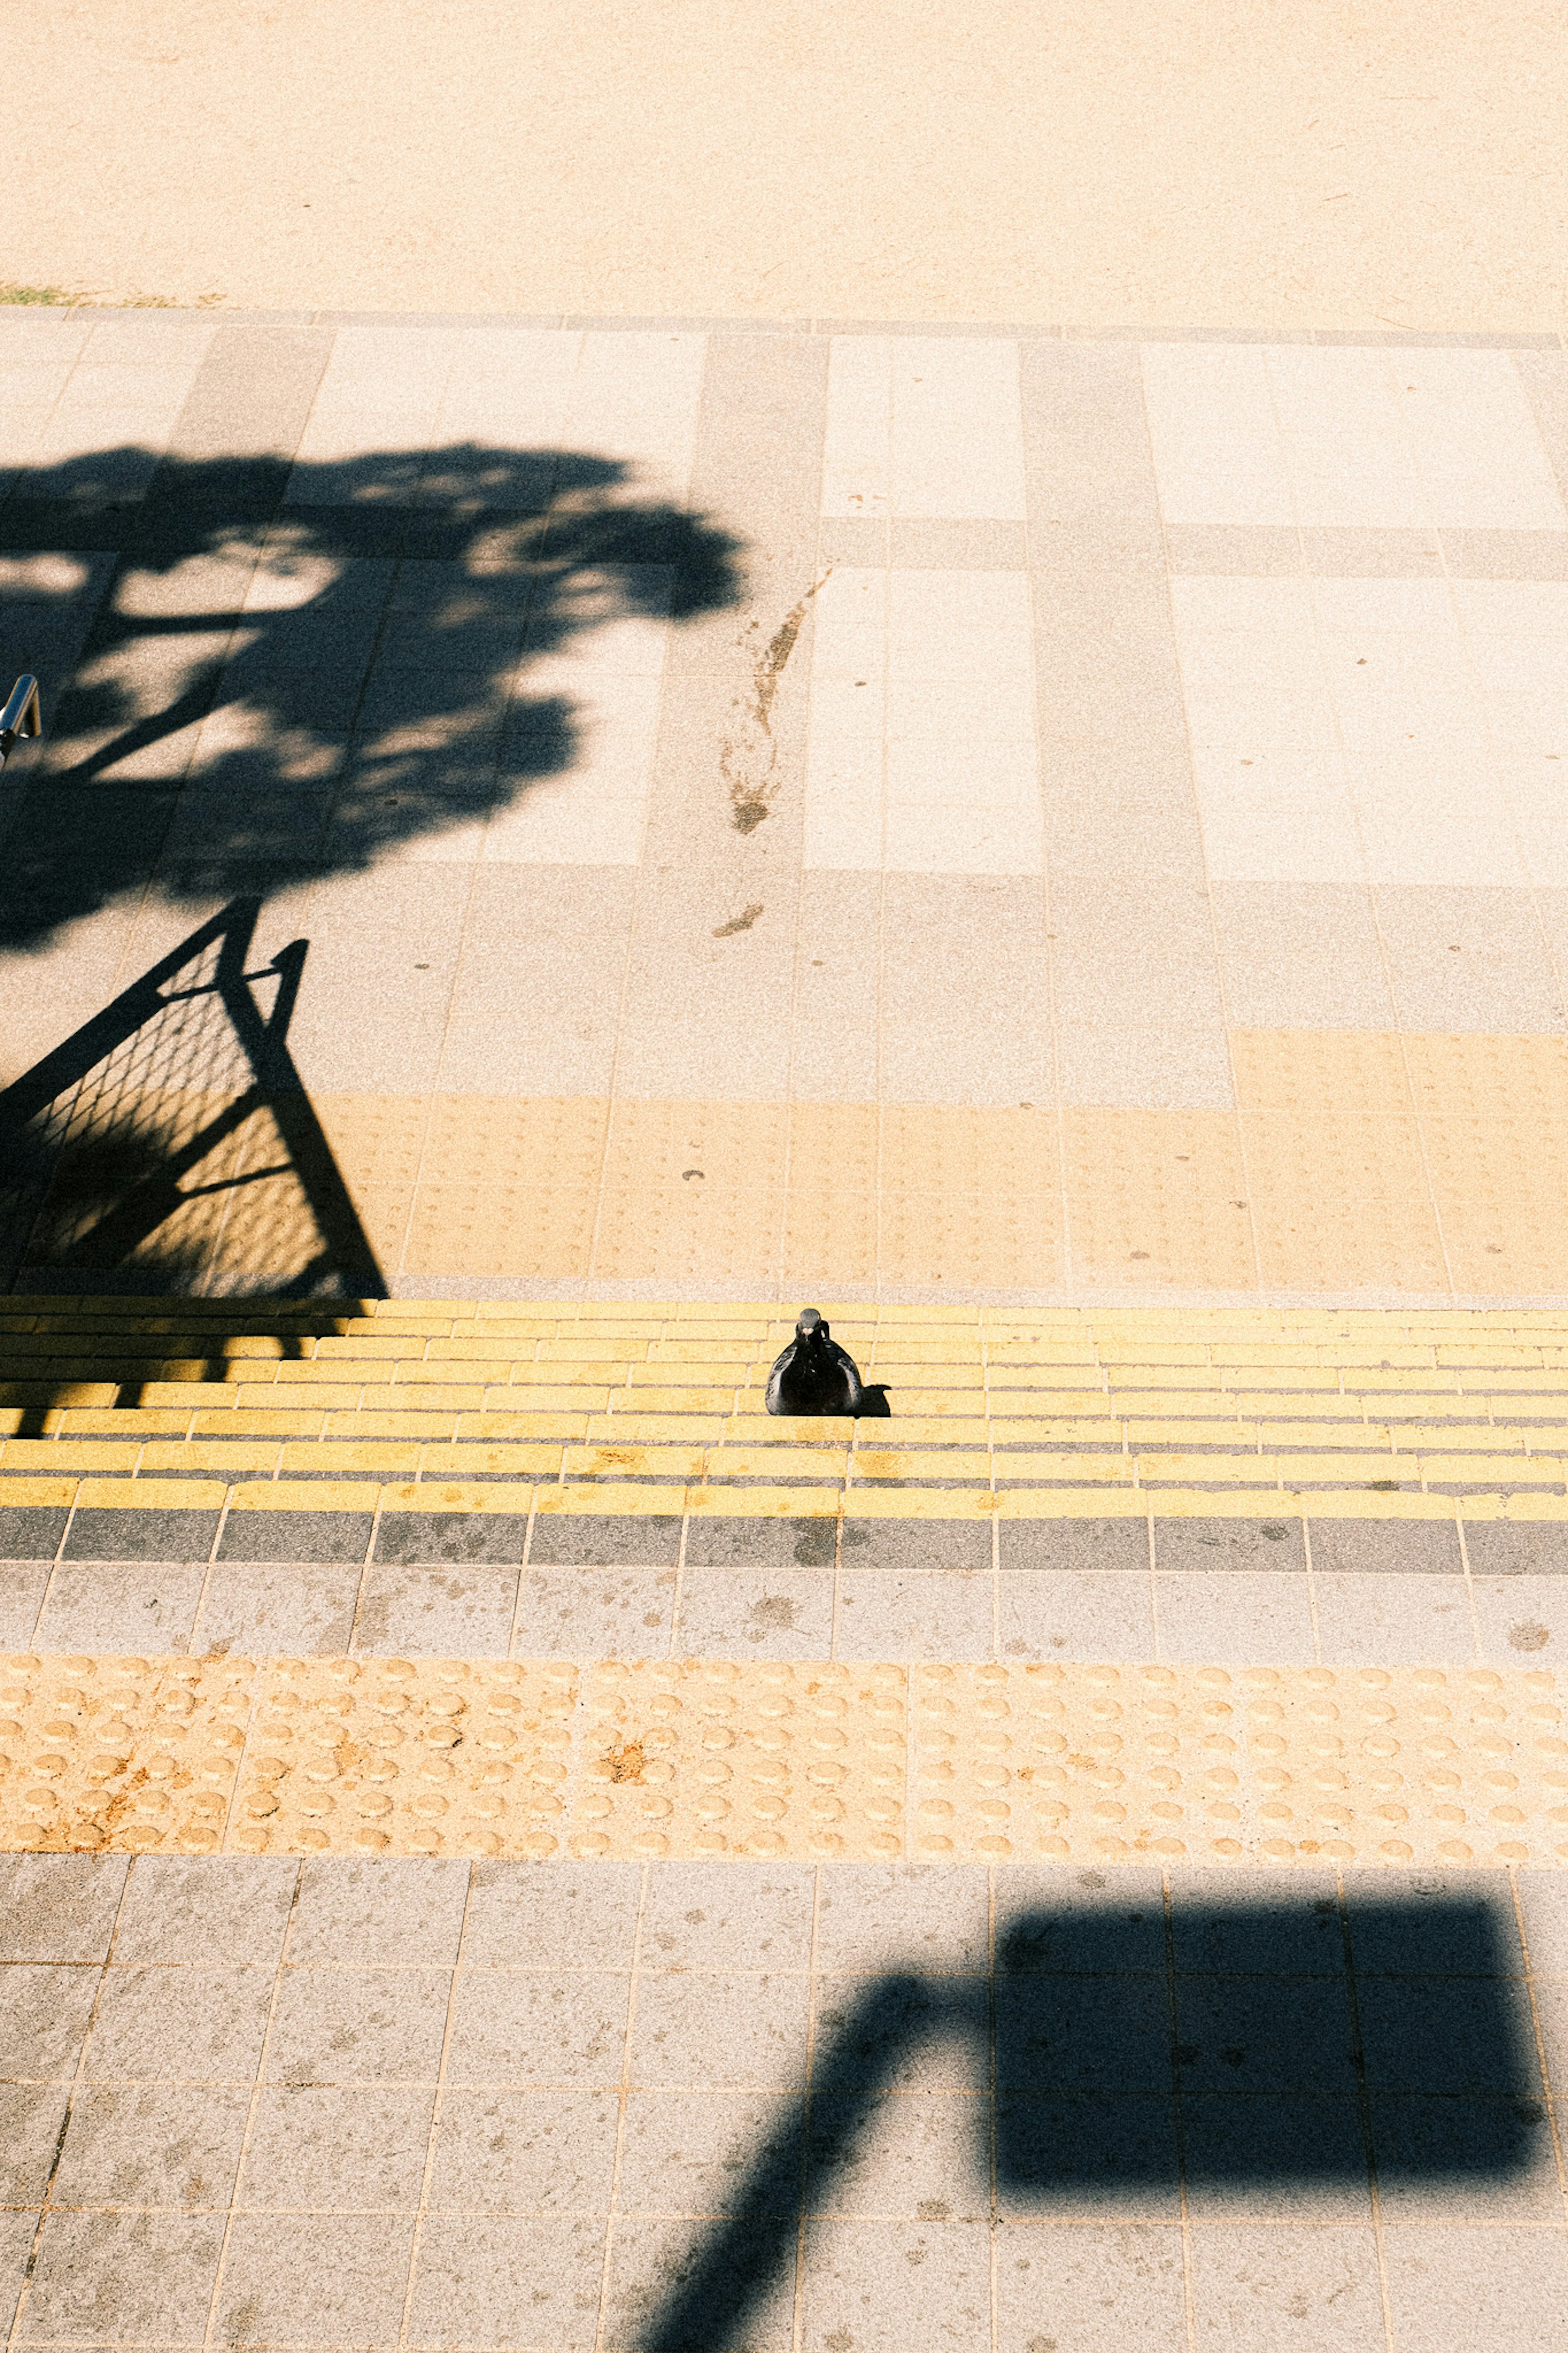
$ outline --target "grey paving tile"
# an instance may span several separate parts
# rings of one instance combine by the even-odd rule
[[[420,2202],[435,2095],[433,2088],[380,2088],[359,2084],[351,2089],[299,2085],[262,2092],[257,2101],[239,2193],[240,2203],[273,2208],[413,2209]]]
[[[160,1961],[199,1967],[235,1963],[273,1968],[279,1957],[299,1875],[299,1865],[289,1858],[228,1856],[186,1858],[142,1854],[136,1858],[127,1882],[115,1937],[115,1966]]]
[[[1148,1523],[1144,1517],[1090,1519],[1000,1520],[997,1530],[998,1557],[1000,1569],[1079,1573],[1148,1573],[1150,1566]]]
[[[617,2213],[796,2215],[804,2182],[803,2102],[795,2096],[745,2091],[660,2089],[630,2093],[618,2176]]]
[[[1452,535],[1425,529],[1357,528],[1342,526],[1307,526],[1300,533],[1307,571],[1319,578],[1414,578],[1437,575],[1444,568],[1444,553]]]
[[[1562,998],[1532,896],[1522,890],[1405,886],[1378,889],[1374,894],[1401,1026],[1412,1030],[1451,1033],[1556,1034],[1563,1025]]]
[[[1463,2353],[1481,2343],[1521,2348],[1549,2340],[1568,2301],[1568,2239],[1562,2232],[1504,2226],[1483,2232],[1438,2227],[1389,2225],[1382,2235],[1392,2323],[1398,2343],[1411,2353]]]
[[[757,2353],[789,2353],[794,2342],[795,2224],[782,2216],[764,2232],[723,2233],[707,2221],[632,2216],[617,2220],[611,2253],[605,2322],[607,2340],[617,2345],[743,2343]]]
[[[1494,1977],[1463,1978],[1359,1977],[1357,2004],[1367,2084],[1371,2091],[1457,2096],[1492,2095],[1518,2100],[1539,2099],[1542,2091],[1531,2010],[1525,1988],[1517,1980]],[[1504,1897],[1493,1899],[1500,1914]]]
[[[1561,2227],[1562,2194],[1545,2105],[1527,2099],[1405,2098],[1374,2095],[1368,2104],[1382,2212],[1391,2221],[1447,2219],[1495,2225],[1506,2221],[1548,2222]]]
[[[626,1977],[604,1968],[591,1975],[468,1968],[461,1973],[455,1998],[447,2078],[454,2085],[484,2087],[587,2084],[617,2087],[622,2078],[629,1984]]]
[[[47,1651],[128,1654],[184,1652],[189,1646],[205,1570],[198,1564],[163,1559],[152,1562],[144,1556],[119,1565],[97,1559],[58,1562],[52,1574],[37,1626],[37,1639]]]
[[[535,1519],[529,1552],[529,1565],[588,1568],[613,1567],[674,1567],[679,1555],[680,1515],[623,1515],[605,1513],[590,1515],[542,1514]]]
[[[1537,1974],[1568,1977],[1568,1877],[1550,1871],[1526,1869],[1518,1872],[1516,1883],[1531,1970]]]
[[[752,1569],[688,1567],[684,1571],[675,1648],[679,1655],[700,1657],[826,1658],[830,1655],[834,1576],[830,1569],[795,1568]]]
[[[841,1573],[837,1609],[837,1653],[846,1659],[982,1660],[994,1656],[993,1582],[989,1570],[909,1571],[864,1569],[858,1565]]]
[[[1019,360],[1031,561],[1050,569],[1152,573],[1162,568],[1164,558],[1139,354],[1131,345],[1029,340],[1021,345]]]
[[[75,1514],[64,1543],[66,1560],[130,1562],[204,1563],[210,1557],[219,1522],[216,1511],[147,1508],[79,1509]]]
[[[1160,1873],[1142,1867],[1119,1868],[1113,1874],[1089,1869],[1064,1872],[1054,1866],[1007,1865],[996,1871],[996,1966],[1005,1977],[1162,1972],[1165,1967],[1164,1906]]]
[[[129,1862],[123,1856],[16,1855],[0,1857],[0,1960],[41,1963],[100,1963],[107,1956]]]
[[[1203,2221],[1191,2232],[1194,2344],[1204,2353],[1229,2353],[1235,2346],[1267,2346],[1279,2353],[1375,2353],[1386,2342],[1379,2286],[1377,2242],[1370,2226],[1295,2224],[1287,2226]]]
[[[1005,2221],[1042,2217],[1089,2220],[1123,2216],[1150,2221],[1179,2220],[1182,2211],[1173,2100],[1167,2095],[1012,2095],[996,2103],[996,2167],[998,2207]]]
[[[1462,1579],[1449,1576],[1314,1573],[1313,1594],[1321,1656],[1326,1664],[1470,1664],[1475,1658],[1475,1641],[1468,1593]]]
[[[987,1572],[992,1565],[992,1533],[989,1522],[952,1520],[884,1521],[849,1517],[844,1522],[842,1555],[844,1568],[868,1572],[889,1570],[908,1574],[928,1571]],[[820,1541],[808,1545],[806,1556],[811,1565],[830,1566],[831,1554],[826,1561],[816,1557],[824,1548]],[[832,1524],[802,1523],[805,1531],[819,1530]],[[689,1537],[687,1560],[693,1558]]]
[[[791,1086],[795,1100],[804,1102],[870,1102],[878,1099],[881,876],[873,873],[825,871],[805,872],[799,881]]]
[[[816,1936],[816,1966],[826,1972],[918,1971],[923,1975],[973,1974],[986,1969],[989,1940],[989,1876],[984,1866],[844,1863],[821,1875]]]
[[[522,1576],[514,1646],[522,1657],[640,1657],[663,1655],[668,1648],[677,1577],[673,1568],[562,1569],[531,1568]]]
[[[39,2217],[37,2211],[17,2211],[0,2215],[0,2320],[9,2333],[19,2295],[24,2284]]]
[[[1555,530],[1470,529],[1440,533],[1444,561],[1451,576],[1458,578],[1568,580],[1568,533]]]
[[[1000,1578],[998,1607],[999,1651],[1001,1658],[1144,1661],[1152,1655],[1153,1641],[1152,1589],[1147,1567],[1140,1571],[1016,1570]],[[1147,1546],[1144,1525],[1135,1522],[1140,1543]]]
[[[239,2215],[230,2223],[216,2323],[228,2345],[275,2344],[316,2337],[372,2346],[395,2344],[403,2313],[414,2224],[384,2215]]]
[[[106,2212],[56,2212],[46,2217],[41,2225],[21,2328],[24,2342],[101,2344],[140,2340],[147,2345],[195,2344],[203,2339],[225,2227],[220,2216]]]
[[[1314,2098],[1268,2094],[1246,2098],[1200,2094],[1182,2100],[1184,2167],[1190,2214],[1197,2221],[1220,2217],[1363,2222],[1372,2220],[1371,2183],[1360,2106],[1353,2098]]]
[[[915,2341],[929,2348],[970,2348],[990,2328],[990,2235],[986,2222],[954,2220],[922,2221],[830,2221],[814,2224],[808,2238],[803,2295],[803,2345],[809,2353],[827,2353],[846,2333],[868,2353],[894,2353]]]
[[[1403,1874],[1393,1883],[1378,1873],[1350,1870],[1343,1874],[1354,1967],[1359,1979],[1386,1975],[1397,1978],[1428,1973],[1476,1978],[1507,1978],[1522,1974],[1522,1954],[1509,1889],[1493,1872],[1448,1868]]]
[[[1163,2093],[1173,2085],[1172,2032],[1167,1986],[1163,1969],[1159,1974],[1086,1977],[1075,1982],[1066,2001],[1060,1981],[1037,1974],[1010,1973],[995,1990],[995,2057],[997,2093],[1033,2092]]]
[[[1471,1587],[1478,1633],[1479,1654],[1482,1662],[1495,1666],[1517,1668],[1526,1664],[1551,1666],[1568,1647],[1568,1587],[1560,1577],[1525,1573],[1500,1577],[1474,1575]]]
[[[1340,1572],[1359,1577],[1393,1573],[1427,1577],[1463,1573],[1457,1523],[1430,1521],[1386,1521],[1310,1516],[1308,1521],[1313,1571]]]
[[[1568,1576],[1568,1526],[1552,1522],[1474,1521],[1466,1522],[1465,1540],[1471,1573],[1478,1577],[1534,1577]]]
[[[997,2353],[1028,2353],[1044,2339],[1054,2342],[1059,2353],[1102,2353],[1117,2338],[1136,2343],[1149,2353],[1184,2353],[1187,2344],[1181,2238],[1173,2227],[1154,2225],[1060,2225],[1046,2229],[1013,2225],[999,2245],[996,2275]]]
[[[435,1565],[484,1563],[516,1566],[522,1560],[528,1528],[527,1514],[479,1513],[400,1512],[384,1514],[375,1534],[374,1558],[377,1563]]]
[[[639,1978],[630,2061],[632,2082],[640,2086],[742,2086],[789,2091],[803,2084],[807,2045],[808,1985],[805,1973],[666,1972],[645,1969]]]
[[[559,1861],[541,1865],[476,1861],[473,1864],[464,1952],[469,1966],[550,1969],[629,1968],[633,1954],[642,1877],[639,1866],[629,1862]]]
[[[1221,995],[1206,899],[1202,891],[1177,880],[1079,875],[1053,881],[1051,905],[1057,1002],[1061,1039],[1061,1098],[1064,1103],[1132,1108],[1230,1107],[1232,1096]],[[1183,1008],[1182,1024],[1173,1029],[1168,1017],[1173,1003]]]
[[[395,1567],[374,1565],[364,1574],[355,1624],[354,1649],[361,1653],[468,1659],[506,1656],[511,1635],[520,1574],[517,1567],[478,1565],[457,1567]]]
[[[882,1092],[895,1102],[1013,1104],[1023,1099],[1045,1102],[1052,1092],[1044,898],[1035,876],[887,873],[880,906]],[[988,953],[977,960],[973,950],[977,934],[987,937]]]
[[[0,1559],[8,1562],[44,1562],[53,1559],[58,1551],[69,1513],[63,1507],[30,1506],[6,1504],[0,1508]]]
[[[342,1655],[348,1649],[360,1579],[359,1568],[218,1562],[208,1575],[195,1640],[204,1651],[279,1656]]]
[[[645,1966],[769,1969],[806,1968],[810,1962],[816,1873],[807,1865],[764,1865],[737,1873],[731,1862],[689,1861],[670,1863],[650,1879],[644,1907],[641,1951]]]
[[[63,2084],[37,2084],[0,2083],[0,2199],[8,2206],[38,2205],[49,2188],[66,2118],[68,2090]]]
[[[1226,1517],[1161,1518],[1157,1511],[1153,1523],[1153,1565],[1161,1573],[1209,1572],[1286,1572],[1305,1569],[1306,1558],[1300,1521],[1292,1519]]]
[[[421,2232],[410,2323],[415,2342],[435,2348],[475,2348],[475,2353],[523,2345],[545,2345],[570,2353],[593,2346],[595,2337],[604,2257],[604,2225],[580,2217],[531,2221],[432,2216]]]
[[[1287,1884],[1265,1870],[1242,1868],[1223,1872],[1177,1868],[1170,1873],[1173,1955],[1177,1972],[1262,1974],[1276,1978],[1341,1978],[1345,1970],[1344,1941],[1334,1873],[1305,1867],[1293,1872]]]
[[[1305,1664],[1312,1662],[1313,1648],[1307,1575],[1243,1569],[1206,1571],[1194,1568],[1155,1577],[1155,1610],[1160,1655],[1170,1661],[1258,1664]]]
[[[106,1974],[84,2071],[89,2082],[252,2084],[260,2055],[273,1989],[273,1971],[268,1968],[204,1968],[159,1966],[112,1968]]]
[[[438,2070],[447,2016],[449,1972],[435,1969],[289,1968],[279,1984],[265,2080],[290,2085],[368,2084],[378,2081],[434,2082]]]
[[[605,2092],[460,2090],[447,2093],[437,2134],[429,2200],[435,2211],[608,2213],[615,2177],[618,2105],[616,2094]]]
[[[321,1566],[337,1563],[363,1563],[369,1545],[373,1516],[370,1513],[254,1510],[231,1513],[226,1522],[217,1554],[219,1561],[284,1562]]]
[[[59,2206],[155,2207],[191,2211],[226,2210],[233,2189],[249,2107],[249,2094],[245,2088],[184,2087],[79,2090],[74,2099],[51,2194]]]
[[[289,1964],[442,1968],[456,1962],[467,1894],[469,1867],[466,1862],[418,1859],[359,1862],[339,1858],[313,1858],[303,1862],[289,1947]]]
[[[808,2153],[810,2208],[821,2216],[877,2214],[891,2220],[969,2221],[986,2219],[990,2204],[989,2121],[984,2104],[967,2094],[895,2094],[822,2093],[813,2100]]]
[[[1371,897],[1362,887],[1334,883],[1220,881],[1212,884],[1211,897],[1230,1019],[1237,1027],[1269,1029],[1390,1029],[1395,1025]]]
[[[988,2087],[989,2067],[984,2031],[984,1981],[983,1978],[936,1979],[900,1974],[883,1978],[825,1972],[816,1980],[812,2083],[816,2089],[979,2091]]]
[[[1164,881],[1201,889],[1204,879],[1203,845],[1190,761],[1184,739],[1151,742],[1131,766],[1123,742],[1057,737],[1050,733],[1054,716],[1047,704],[1043,715],[1041,777],[1046,814],[1047,862],[1050,875],[1116,875],[1147,882]]]
[[[69,2082],[74,2074],[93,2000],[100,1980],[95,1967],[12,1964],[0,1970],[0,2066],[6,2076]]]
[[[1360,2073],[1352,2050],[1352,2025],[1346,1985],[1337,1974],[1284,1979],[1187,1972],[1178,1977],[1175,1989],[1177,2058],[1183,2094],[1311,2093],[1352,2097]]]
[[[1103,741],[1173,743],[1184,735],[1185,723],[1168,591],[1163,575],[1142,569],[1043,572],[1036,575],[1037,669],[1042,686],[1042,713],[1050,733]]]

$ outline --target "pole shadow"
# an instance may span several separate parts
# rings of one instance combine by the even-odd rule
[[[852,2181],[893,2101],[905,2097],[931,2046],[963,2046],[986,2097],[951,2105],[975,2120],[957,2161],[968,2167],[965,2211],[994,2224],[1048,2216],[1098,2221],[1215,2213],[1310,2213],[1326,2197],[1369,2198],[1373,2181],[1394,2214],[1435,2192],[1471,2199],[1517,2185],[1540,2167],[1555,2177],[1539,2060],[1505,1883],[1501,1904],[1466,1892],[1437,1901],[1386,1894],[1242,1903],[1187,1901],[1172,1908],[1038,1907],[999,1925],[995,1971],[975,1979],[891,1973],[871,1979],[847,2012],[820,2018],[810,2089],[755,2158],[725,2212],[634,2299],[647,2324],[626,2339],[641,2353],[741,2353],[804,2257],[809,2274],[814,2223],[857,2210]]]

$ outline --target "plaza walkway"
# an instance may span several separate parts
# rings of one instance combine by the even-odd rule
[[[1539,316],[1481,334],[1203,336],[239,314],[0,309],[0,659],[41,675],[47,733],[0,782],[0,1929],[9,2143],[1,2233],[16,2348],[1088,2353],[1123,2348],[1447,2353],[1550,2343],[1568,2306],[1568,1771],[1560,1654],[1568,1643],[1568,353]],[[824,1308],[887,1409],[855,1423],[767,1418],[765,1372],[805,1303]]]

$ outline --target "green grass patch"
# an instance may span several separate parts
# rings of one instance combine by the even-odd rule
[[[64,290],[57,287],[35,287],[14,284],[0,284],[0,304],[58,306],[68,303],[69,299]]]

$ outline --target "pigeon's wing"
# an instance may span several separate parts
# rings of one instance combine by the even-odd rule
[[[792,1340],[776,1358],[771,1370],[765,1390],[765,1409],[771,1415],[778,1415],[786,1410],[783,1398],[784,1381],[796,1356],[798,1342]]]

